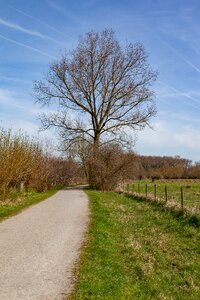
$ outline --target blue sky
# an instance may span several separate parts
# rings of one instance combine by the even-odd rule
[[[77,39],[80,35],[93,29],[98,31],[111,27],[116,31],[116,35],[122,44],[127,41],[143,43],[149,56],[149,61],[153,69],[158,70],[159,74],[158,80],[154,87],[158,111],[157,115],[152,121],[153,129],[146,129],[138,134],[135,150],[144,155],[178,155],[196,161],[200,160],[200,44],[200,21],[199,17],[200,5],[198,0],[185,1],[181,0],[144,0],[136,1],[126,0],[122,1],[112,0],[108,1],[94,0],[77,1],[51,0],[0,0],[0,126],[11,127],[15,130],[21,128],[30,134],[37,134],[39,126],[37,116],[42,110],[34,102],[32,95],[33,80],[41,79],[43,75],[48,69],[51,62],[58,58],[64,50],[69,51],[76,46]],[[51,137],[53,132],[45,132],[46,136]]]

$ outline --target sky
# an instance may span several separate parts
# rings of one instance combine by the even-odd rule
[[[76,47],[79,36],[91,30],[100,31],[106,28],[113,28],[121,44],[139,42],[143,44],[149,56],[148,60],[152,68],[158,71],[158,79],[153,88],[156,96],[157,114],[151,121],[152,128],[148,128],[138,133],[135,151],[143,155],[179,156],[200,162],[200,29],[200,21],[199,17],[200,5],[199,0],[122,0],[86,0],[82,1],[78,0],[0,0],[0,126],[17,130],[21,128],[31,135],[39,135],[42,139],[46,135],[49,139],[55,136],[52,132],[38,133],[40,125],[38,114],[45,110],[34,103],[33,92],[33,80],[40,80],[48,70],[50,64],[61,57],[62,52],[69,52]]]

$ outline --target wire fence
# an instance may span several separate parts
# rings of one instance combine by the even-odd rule
[[[146,198],[146,199],[162,203],[169,207],[172,207],[187,211],[193,214],[198,214],[200,217],[200,184],[188,185],[190,184],[171,184],[167,185],[162,182],[160,183],[154,183],[136,182],[132,184],[128,184],[123,187],[123,192],[139,197]]]

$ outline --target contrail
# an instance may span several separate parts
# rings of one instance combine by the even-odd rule
[[[199,68],[192,63],[188,60],[173,47],[164,40],[158,36],[155,32],[151,30],[142,24],[142,26],[140,23],[139,25],[147,31],[149,32],[157,39],[162,43],[169,49],[175,53],[178,57],[191,67],[199,73],[200,73],[200,68]]]
[[[58,43],[60,44],[61,43],[52,38],[48,36],[41,33],[41,32],[25,28],[18,24],[10,21],[5,20],[1,18],[0,19],[0,24],[7,27],[11,28],[15,30],[20,31],[32,36],[35,36],[40,38],[47,39],[53,42]]]
[[[9,4],[5,3],[3,3],[4,5],[21,14],[36,21],[50,29],[57,33],[66,38],[66,35],[62,32],[58,30],[52,26],[38,18],[31,15]]]
[[[22,47],[26,48],[35,52],[43,55],[50,58],[56,59],[57,58],[51,55],[36,48],[30,46],[23,43],[21,43],[12,39],[6,37],[2,35],[0,35],[0,39],[1,38],[12,43]]]
[[[181,91],[175,88],[170,85],[167,84],[162,81],[159,81],[159,82],[168,88],[169,88],[174,91],[181,94],[182,95],[190,99],[199,104],[200,104],[200,99],[198,99],[189,95],[188,93]]]
[[[162,43],[164,43],[166,46],[167,47],[171,50],[178,56],[180,56],[178,57],[184,61],[184,62],[190,66],[199,73],[200,73],[200,69],[188,60],[173,47],[163,40],[159,38]]]
[[[159,81],[161,84],[170,89],[183,96],[189,99],[198,104],[200,104],[200,99],[195,98],[184,92],[177,89],[172,86],[165,83],[161,81]],[[191,106],[196,109],[200,110],[200,106],[194,105],[193,103],[189,103],[184,101],[186,104]]]

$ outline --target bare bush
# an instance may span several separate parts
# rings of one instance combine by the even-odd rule
[[[27,183],[31,175],[31,172],[34,165],[34,160],[36,150],[37,152],[38,145],[32,140],[31,140],[25,135],[20,132],[17,134],[12,134],[10,130],[0,129],[0,190],[4,198],[6,193],[11,187],[19,189],[22,185]]]
[[[44,191],[55,186],[65,185],[73,182],[77,183],[77,174],[79,170],[78,164],[72,160],[60,158],[53,155],[46,149],[44,149],[39,142],[34,139],[29,138],[29,137],[21,132],[21,131],[15,134],[10,131],[12,130],[6,130],[0,127],[0,195],[2,199],[5,199],[6,195],[13,190],[18,191],[28,187],[32,187],[39,191]]]
[[[133,152],[124,152],[121,147],[117,144],[109,144],[107,145],[95,150],[95,153],[92,153],[89,159],[87,164],[89,177],[89,182],[92,188],[99,190],[109,191],[110,190],[115,190],[119,185],[121,183],[125,180],[130,179],[133,173],[134,159],[135,156]]]
[[[83,179],[79,177],[79,166],[72,160],[67,160],[49,155],[48,153],[41,153],[37,156],[37,160],[35,164],[31,179],[31,184],[38,192],[45,191],[55,186],[60,186],[72,184],[83,181]]]

